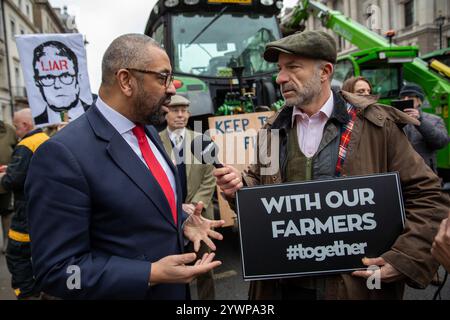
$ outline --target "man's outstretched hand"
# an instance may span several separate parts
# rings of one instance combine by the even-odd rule
[[[213,261],[215,254],[213,253],[205,253],[202,259],[198,259],[194,265],[187,265],[196,259],[196,253],[186,253],[188,254],[173,255],[165,257],[152,264],[150,277],[149,281],[150,285],[156,285],[162,283],[189,283],[199,275],[207,272],[221,265],[221,261]]]
[[[222,240],[223,236],[219,233],[212,229],[224,226],[225,220],[210,220],[202,217],[201,213],[203,209],[203,203],[200,201],[196,206],[193,214],[190,215],[186,221],[184,227],[184,236],[192,242],[193,241],[195,253],[200,249],[200,242],[203,241],[211,250],[215,251],[216,247],[211,239]]]

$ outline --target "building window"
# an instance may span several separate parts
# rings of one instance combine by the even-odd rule
[[[22,0],[18,0],[18,5],[19,9],[23,10],[22,9]]]
[[[27,16],[30,16],[30,8],[28,4],[26,4],[26,12]]]
[[[15,77],[16,91],[16,95],[18,95],[18,94],[20,90],[21,89],[19,89],[21,85],[20,76],[20,69],[17,67],[15,67]]]
[[[0,59],[0,87],[4,88],[5,86],[6,77],[4,75],[5,71],[4,60],[1,56]]]
[[[406,2],[405,1],[404,7],[405,5],[405,27],[411,27],[414,21],[414,0],[410,0]]]
[[[14,20],[10,20],[11,31],[11,35],[13,39],[14,39],[14,38],[16,34],[16,25]]]

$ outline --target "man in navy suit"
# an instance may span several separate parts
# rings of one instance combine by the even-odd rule
[[[224,221],[212,221],[201,217],[202,203],[198,204],[194,214],[188,217],[182,210],[181,188],[176,169],[165,152],[156,130],[150,125],[158,122],[175,92],[170,61],[165,51],[152,39],[144,35],[128,34],[114,40],[104,55],[102,67],[102,82],[97,102],[84,114],[39,148],[31,164],[26,185],[29,207],[29,219],[34,275],[41,290],[53,296],[68,299],[189,299],[187,284],[200,274],[205,273],[220,265],[220,261],[213,261],[215,254],[207,254],[197,260],[194,265],[188,265],[196,260],[196,253],[182,254],[186,239],[192,241],[197,252],[202,240],[215,251],[211,238],[221,240],[222,236],[211,228],[223,226]]]

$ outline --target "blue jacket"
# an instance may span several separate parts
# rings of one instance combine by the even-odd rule
[[[46,293],[65,299],[186,299],[188,295],[187,286],[183,284],[164,284],[148,287],[151,263],[169,255],[179,254],[183,252],[184,241],[181,226],[183,221],[181,201],[178,201],[178,227],[173,221],[168,203],[155,178],[122,137],[102,115],[94,105],[82,116],[41,146],[33,158],[26,183],[33,266],[38,286]],[[177,180],[177,198],[181,199],[178,176],[175,168],[166,154],[154,127],[147,127],[147,134],[165,157]],[[76,275],[80,275],[80,289],[68,289],[77,284]]]

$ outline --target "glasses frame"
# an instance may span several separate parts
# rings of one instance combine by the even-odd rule
[[[156,75],[165,82],[164,83],[165,88],[168,88],[170,85],[174,80],[174,73],[160,72],[150,70],[146,70],[134,68],[124,68],[125,70],[139,72],[139,73],[152,74]]]
[[[35,80],[38,82],[41,87],[50,87],[55,86],[56,80],[57,78],[61,84],[68,86],[73,84],[77,76],[69,73],[64,73],[57,76],[52,75],[40,76],[36,76]],[[67,76],[72,78],[70,79],[72,79],[70,83],[66,83],[60,79],[63,77],[67,77]],[[52,82],[52,83],[47,85],[43,83],[43,79],[46,78],[54,80]]]

